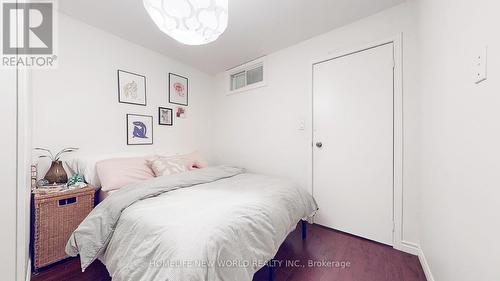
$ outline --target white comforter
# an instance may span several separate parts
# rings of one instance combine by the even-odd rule
[[[152,198],[138,201],[123,210],[105,250],[100,252],[99,258],[106,266],[114,281],[130,280],[159,281],[251,281],[254,273],[273,257],[288,234],[293,230],[300,219],[309,219],[315,214],[317,207],[312,197],[300,188],[286,181],[266,176],[245,173],[238,174],[213,181],[179,189],[172,190]],[[114,194],[105,200],[114,200]]]

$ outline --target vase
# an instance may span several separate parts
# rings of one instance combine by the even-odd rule
[[[44,178],[46,180],[51,184],[60,184],[65,183],[69,180],[68,179],[67,175],[63,167],[62,162],[63,161],[52,161],[51,165]]]

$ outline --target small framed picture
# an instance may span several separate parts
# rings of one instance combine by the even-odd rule
[[[173,126],[173,110],[169,108],[167,108],[159,107],[159,115],[158,119],[159,121],[159,125]]]
[[[153,117],[151,116],[132,114],[127,114],[126,118],[127,120],[127,145],[149,145],[153,144]]]
[[[145,76],[122,70],[118,70],[118,90],[119,102],[122,103],[141,105],[146,106],[146,78]]]
[[[188,106],[188,78],[176,74],[170,73],[169,74],[169,102],[173,104]]]
[[[179,118],[185,119],[186,117],[186,108],[182,107],[177,107],[176,110],[176,117]]]

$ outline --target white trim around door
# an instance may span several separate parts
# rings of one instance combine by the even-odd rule
[[[394,232],[393,239],[393,248],[416,255],[419,250],[417,245],[405,241],[403,227],[404,223],[403,208],[403,84],[402,41],[403,35],[402,33],[395,36],[359,47],[329,54],[311,61],[310,68],[309,84],[310,94],[309,96],[311,129],[310,140],[310,157],[308,173],[311,194],[314,190],[313,175],[313,138],[314,134],[313,127],[313,68],[315,64],[341,57],[379,46],[392,43],[394,47],[394,105],[393,112],[394,116],[393,120],[394,124],[394,148],[394,160],[393,211]]]

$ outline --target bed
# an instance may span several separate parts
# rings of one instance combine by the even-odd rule
[[[285,180],[246,172],[238,167],[219,166],[201,169],[175,175],[160,177],[125,187],[111,194],[97,206],[72,234],[66,246],[66,252],[72,256],[80,255],[82,270],[86,269],[95,259],[102,260],[114,281],[130,280],[209,281],[250,281],[255,273],[274,257],[279,247],[301,219],[311,221],[318,208],[313,198],[301,188]]]
[[[107,191],[100,189],[99,188],[98,197],[98,201],[101,202],[107,198],[111,195],[117,191],[115,190]]]

